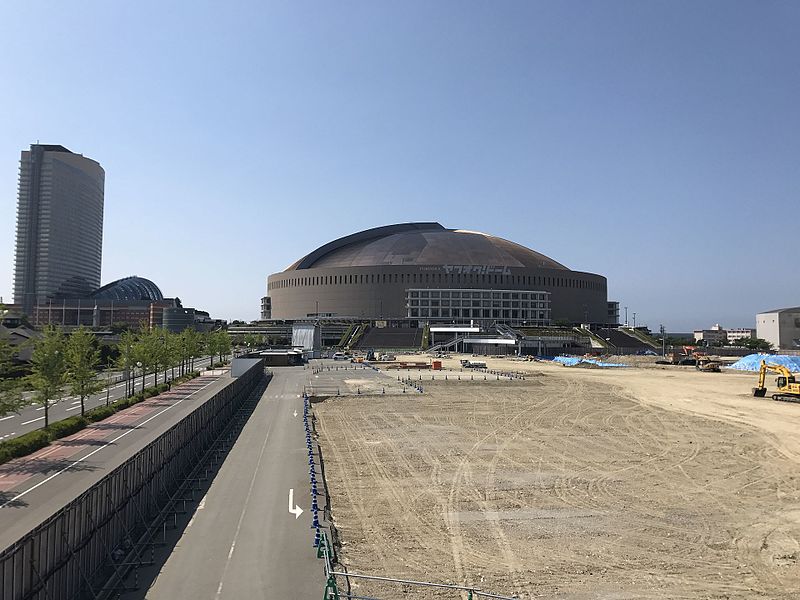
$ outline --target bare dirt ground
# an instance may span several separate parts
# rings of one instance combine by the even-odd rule
[[[343,543],[342,560],[351,572],[472,585],[488,591],[525,598],[763,598],[792,599],[800,597],[800,482],[798,478],[800,405],[750,397],[755,374],[698,373],[690,369],[572,369],[548,364],[489,359],[489,367],[529,372],[525,381],[467,380],[425,381],[425,394],[330,398],[315,408],[335,521]],[[453,592],[353,581],[352,593],[379,598],[458,598]],[[445,360],[445,366],[457,367],[457,360]]]

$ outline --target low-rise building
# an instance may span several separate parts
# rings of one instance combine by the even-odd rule
[[[778,309],[763,312],[756,315],[756,327],[757,337],[769,341],[776,350],[800,350],[800,306],[788,308]]]
[[[729,343],[734,344],[739,341],[746,339],[752,339],[756,337],[756,329],[752,328],[731,328],[725,330],[727,335],[727,339]]]
[[[709,329],[697,330],[694,331],[694,338],[696,342],[704,342],[710,345],[722,345],[726,343],[728,339],[726,330],[723,329],[720,324],[716,324]]]

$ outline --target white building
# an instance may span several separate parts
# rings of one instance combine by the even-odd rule
[[[706,342],[709,344],[725,344],[728,340],[726,330],[723,329],[720,324],[716,324],[709,329],[699,330],[694,330],[694,338],[696,342]]]
[[[725,330],[727,335],[727,339],[729,343],[734,343],[741,340],[746,339],[752,339],[756,337],[756,329],[752,328],[731,328]]]
[[[791,308],[777,309],[756,314],[756,321],[757,337],[765,340],[771,343],[775,349],[792,349],[796,350],[800,349],[800,306]]]

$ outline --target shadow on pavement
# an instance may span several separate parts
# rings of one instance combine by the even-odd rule
[[[72,446],[76,447],[85,446],[101,446],[109,444],[108,440],[99,440],[87,439],[82,439],[71,440],[67,439],[61,439],[56,441],[52,443],[52,446]]]
[[[62,470],[68,467],[76,471],[95,471],[98,467],[83,463],[75,463],[71,458],[30,458],[11,463],[7,463],[0,468],[0,474],[39,474],[46,475],[56,471]]]
[[[18,508],[27,507],[28,503],[23,500],[16,500],[15,497],[17,495],[16,492],[0,492],[0,505],[3,505],[3,508]]]
[[[135,428],[135,425],[122,424],[116,423],[107,423],[99,422],[92,425],[88,427],[92,429],[107,430],[122,430],[131,429]]]
[[[168,527],[164,529],[159,528],[152,545],[147,546],[152,549],[152,555],[148,549],[143,554],[149,560],[152,556],[152,563],[144,565],[136,569],[136,573],[129,573],[124,585],[129,586],[124,596],[124,600],[144,600],[149,597],[148,593],[174,549],[176,548],[188,525],[194,516],[201,501],[209,490],[232,448],[267,389],[268,380],[257,388],[257,394],[243,405],[237,420],[231,422],[230,441],[220,461],[214,466],[209,465],[206,478],[195,482],[191,490],[186,492],[183,496],[190,496],[185,505],[185,512],[168,518]]]

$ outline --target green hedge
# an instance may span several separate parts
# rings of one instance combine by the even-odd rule
[[[8,461],[14,458],[25,456],[45,447],[50,443],[51,439],[47,431],[40,429],[22,435],[16,438],[2,442],[0,442],[0,464]]]
[[[110,406],[103,406],[97,407],[88,411],[84,415],[88,422],[92,423],[101,421],[113,415],[118,409],[112,405]]]
[[[15,458],[26,456],[46,446],[52,441],[71,435],[83,429],[91,423],[102,421],[119,411],[130,407],[148,398],[158,395],[171,387],[166,384],[160,384],[155,388],[147,388],[131,397],[118,400],[107,406],[100,406],[86,411],[83,416],[78,415],[51,423],[48,427],[29,432],[11,440],[0,442],[0,465]],[[193,372],[172,381],[172,385],[178,385],[199,376],[200,372]]]
[[[83,429],[90,422],[83,416],[78,415],[51,423],[45,428],[48,433],[51,440],[57,439],[71,435]]]

